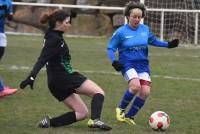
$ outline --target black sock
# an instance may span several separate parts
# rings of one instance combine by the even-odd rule
[[[100,119],[102,109],[104,100],[104,96],[102,94],[98,93],[94,95],[92,99],[91,106],[91,119],[94,119],[92,120],[96,119]]]
[[[51,119],[50,120],[50,126],[54,127],[58,127],[71,124],[75,122],[76,122],[76,116],[74,110],[73,112],[69,112],[57,117],[55,117]]]

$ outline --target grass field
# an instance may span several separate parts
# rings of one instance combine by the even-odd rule
[[[34,91],[28,88],[24,90],[19,89],[15,95],[0,99],[0,134],[96,134],[100,133],[119,134],[153,134],[157,133],[168,134],[199,134],[200,130],[199,126],[200,122],[200,52],[200,48],[190,48],[180,47],[176,49],[169,49],[150,47],[150,61],[152,72],[151,77],[153,82],[152,87],[151,94],[143,109],[138,114],[135,119],[137,124],[136,126],[130,126],[126,124],[120,123],[115,120],[115,108],[118,104],[124,91],[127,87],[127,85],[120,74],[117,74],[111,66],[106,54],[106,49],[107,39],[70,38],[66,38],[66,40],[69,45],[72,58],[72,64],[74,68],[96,82],[104,89],[105,89],[106,95],[102,118],[106,122],[112,125],[112,131],[107,132],[93,131],[86,127],[87,120],[82,121],[69,126],[59,127],[61,128],[40,129],[36,127],[37,122],[46,114],[53,116],[57,116],[70,110],[53,98],[48,90],[46,82],[46,73],[43,68],[39,73],[34,86]],[[19,88],[19,83],[27,76],[36,60],[42,46],[42,37],[22,36],[8,35],[8,46],[3,59],[0,64],[0,74],[3,78],[5,83],[10,86]],[[155,132],[149,127],[148,120],[149,117],[153,112],[159,110],[165,111],[171,117],[171,124],[169,129],[165,132]],[[90,108],[90,98],[82,96],[82,97]]]

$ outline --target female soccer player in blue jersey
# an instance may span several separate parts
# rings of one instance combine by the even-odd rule
[[[116,71],[121,71],[123,76],[128,82],[128,88],[125,93],[119,105],[116,109],[116,117],[118,121],[126,122],[130,124],[135,124],[134,117],[137,113],[144,105],[146,100],[150,93],[150,86],[151,82],[148,55],[148,44],[159,47],[174,48],[178,46],[180,40],[176,39],[169,42],[161,41],[156,38],[152,33],[148,26],[144,25],[145,24],[140,24],[141,19],[145,16],[145,6],[141,3],[136,3],[131,1],[126,4],[125,10],[125,15],[128,21],[128,23],[118,28],[114,33],[108,44],[107,50],[108,56],[112,63],[112,65]],[[128,105],[134,97],[133,103],[128,111],[125,114],[125,111]],[[116,50],[119,54],[118,60],[115,55]]]
[[[11,20],[13,16],[13,8],[12,1],[10,0],[0,0],[0,60],[1,60],[4,54],[6,46],[7,46],[7,40],[4,28],[5,24],[6,18],[9,20]],[[0,97],[4,97],[10,95],[11,95],[17,92],[17,89],[8,87],[3,85],[3,81],[0,77]]]

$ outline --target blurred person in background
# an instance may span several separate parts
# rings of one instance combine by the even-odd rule
[[[53,96],[59,101],[63,102],[66,106],[72,110],[72,111],[64,114],[57,117],[51,118],[48,116],[46,116],[39,122],[38,127],[42,128],[57,127],[68,125],[73,123],[88,118],[88,109],[86,105],[80,97],[79,94],[83,94],[92,98],[91,105],[91,117],[88,122],[88,127],[92,128],[96,128],[107,131],[113,129],[100,120],[101,112],[103,107],[104,97],[104,91],[95,83],[89,79],[79,73],[74,71],[70,63],[71,59],[68,46],[65,41],[63,37],[63,33],[67,32],[71,25],[70,21],[71,22],[69,14],[63,10],[57,10],[50,14],[44,14],[41,18],[40,22],[44,23],[48,22],[49,28],[45,34],[44,39],[44,43],[43,48],[40,55],[31,72],[25,80],[20,83],[20,88],[24,89],[26,86],[30,85],[31,88],[33,88],[33,84],[36,77],[42,67],[46,64],[48,84],[49,89]]]
[[[174,48],[178,46],[180,40],[176,39],[168,42],[158,40],[153,34],[148,26],[140,23],[142,18],[144,18],[145,14],[145,6],[141,3],[130,1],[126,5],[124,13],[128,21],[128,23],[120,27],[115,31],[110,40],[107,47],[107,52],[108,56],[112,63],[112,65],[116,71],[120,71],[125,79],[128,83],[128,88],[125,92],[120,103],[116,109],[116,116],[117,120],[123,122],[127,122],[128,124],[135,125],[134,118],[138,112],[144,105],[146,100],[150,93],[151,82],[150,73],[148,54],[148,45],[156,46],[157,47]],[[130,109],[126,111],[127,105],[132,101],[133,101]],[[118,59],[115,54],[118,50]]]
[[[13,14],[13,8],[12,1],[10,0],[0,0],[0,60],[1,60],[4,54],[6,46],[7,46],[7,40],[4,28],[6,19],[11,20],[12,20]],[[17,89],[11,88],[7,86],[4,86],[2,78],[0,76],[0,97],[4,97],[16,93]]]

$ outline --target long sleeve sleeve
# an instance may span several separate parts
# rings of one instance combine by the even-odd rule
[[[118,33],[114,33],[108,44],[107,51],[108,58],[111,60],[112,63],[115,59],[116,60],[115,52],[117,51],[118,46],[120,43],[120,35]]]
[[[49,36],[51,37],[48,37],[44,43],[44,46],[41,52],[39,57],[38,57],[37,61],[34,66],[32,70],[30,75],[34,77],[35,78],[38,73],[43,66],[47,63],[50,58],[59,52],[60,46],[62,42],[62,40],[53,36]]]
[[[156,38],[151,31],[149,34],[148,43],[153,46],[162,47],[168,47],[168,42],[165,41],[161,41]]]

